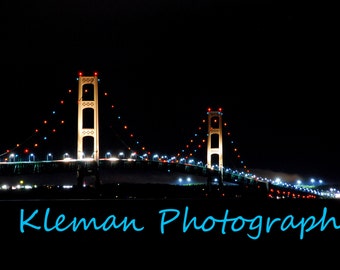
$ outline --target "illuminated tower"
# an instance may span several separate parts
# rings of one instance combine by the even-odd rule
[[[210,170],[212,166],[212,158],[215,157],[216,162],[218,162],[219,169],[223,174],[223,153],[222,130],[222,116],[223,114],[221,108],[217,111],[213,111],[209,108],[207,113],[208,115],[208,128],[207,151],[207,166]]]
[[[77,148],[77,160],[85,158],[84,147],[84,138],[89,137],[93,137],[93,150],[90,154],[99,166],[99,127],[98,104],[98,80],[97,73],[94,73],[94,76],[83,76],[82,73],[79,73],[78,94],[78,125]],[[84,114],[85,110],[89,112],[86,116],[89,114],[91,119],[85,119]]]

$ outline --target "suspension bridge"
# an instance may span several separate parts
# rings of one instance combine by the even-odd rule
[[[63,143],[69,143],[65,134],[59,134],[59,130],[68,131],[64,128],[65,122],[54,109],[49,119],[43,120],[42,126],[34,130],[33,134],[26,140],[5,151],[0,158],[0,177],[7,180],[14,176],[30,175],[48,177],[60,173],[74,173],[74,184],[79,188],[86,186],[86,180],[90,178],[95,188],[99,188],[103,183],[102,171],[114,175],[119,172],[135,172],[140,175],[151,171],[171,176],[173,186],[194,185],[200,184],[206,186],[208,191],[214,190],[221,194],[225,194],[232,185],[250,193],[275,199],[282,198],[317,198],[329,196],[323,192],[316,189],[310,189],[276,181],[251,174],[241,158],[237,148],[231,139],[231,144],[227,147],[224,138],[230,136],[230,132],[225,132],[226,125],[223,121],[223,112],[221,108],[214,110],[209,108],[206,113],[207,117],[202,121],[202,125],[198,129],[203,135],[199,138],[191,139],[183,149],[174,154],[166,154],[154,153],[146,149],[134,133],[130,132],[127,125],[121,122],[120,115],[117,122],[108,124],[98,116],[106,117],[108,112],[101,114],[99,108],[99,80],[97,72],[90,76],[85,76],[79,72],[78,79],[77,103],[71,97],[71,104],[76,104],[72,111],[72,115],[77,115],[76,120],[67,127],[76,131],[76,151],[72,152],[67,151],[64,145],[57,141],[57,137],[63,137]],[[101,146],[100,135],[102,122],[117,134],[119,124],[122,132],[118,136],[123,143],[126,151],[119,151],[101,150],[112,146]],[[229,146],[229,151],[233,153],[238,164],[233,168],[224,164],[226,150]],[[103,106],[111,110],[115,109],[114,105],[108,104],[103,100]],[[2,183],[7,189],[17,183]],[[63,98],[59,103],[60,107],[65,105],[67,99]],[[68,94],[75,93],[69,89]],[[103,93],[104,98],[109,93]],[[197,180],[191,182],[192,178]]]

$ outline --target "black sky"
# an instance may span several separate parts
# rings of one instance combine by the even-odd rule
[[[249,168],[320,178],[332,182],[338,182],[339,147],[337,82],[335,76],[338,43],[332,8],[323,6],[316,2],[308,5],[288,2],[280,3],[269,1],[156,1],[141,1],[28,1],[10,1],[1,4],[2,82],[2,118],[1,151],[13,143],[27,137],[36,122],[69,88],[77,89],[76,77],[79,70],[91,75],[93,71],[98,71],[101,80],[100,91],[108,91],[130,125],[143,137],[150,148],[164,152],[180,148],[193,134],[198,122],[205,116],[207,107],[224,107],[224,120],[229,124],[243,157]]]

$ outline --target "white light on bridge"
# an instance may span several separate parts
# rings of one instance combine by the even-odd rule
[[[53,155],[50,153],[48,153],[46,157],[46,160],[49,161],[53,160]]]
[[[32,152],[29,156],[29,162],[34,161],[35,161],[35,156]]]

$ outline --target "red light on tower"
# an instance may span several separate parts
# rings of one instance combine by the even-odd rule
[[[98,76],[98,72],[94,72],[94,76]]]
[[[84,74],[81,72],[79,72],[78,75],[81,76]]]

